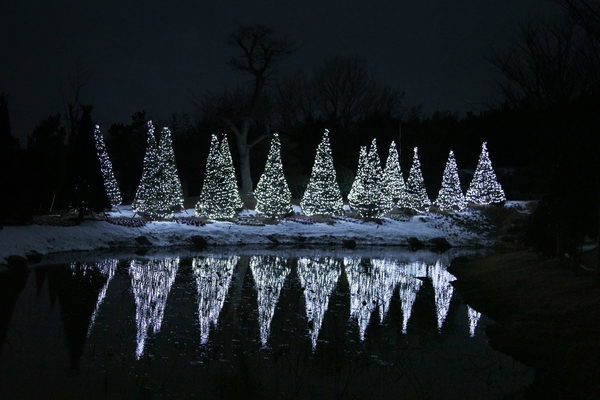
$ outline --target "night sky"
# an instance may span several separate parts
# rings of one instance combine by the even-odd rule
[[[389,1],[198,1],[113,1],[20,0],[3,3],[0,12],[0,92],[7,92],[11,97],[9,105],[13,135],[23,140],[42,119],[63,110],[60,86],[78,65],[94,74],[82,92],[83,102],[95,105],[93,117],[105,130],[114,122],[128,123],[133,112],[145,109],[151,118],[168,120],[173,113],[192,112],[190,93],[232,87],[243,78],[224,64],[234,53],[234,49],[226,45],[226,39],[238,23],[268,22],[278,31],[304,46],[281,64],[279,76],[284,76],[298,70],[311,70],[338,53],[363,57],[377,72],[382,81],[406,92],[406,106],[423,103],[426,113],[437,110],[476,111],[492,96],[495,73],[483,57],[492,46],[501,46],[513,30],[515,24],[530,16],[546,17],[556,13],[559,7],[547,0]]]

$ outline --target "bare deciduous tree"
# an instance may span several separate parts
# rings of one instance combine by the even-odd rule
[[[344,129],[348,129],[355,122],[375,112],[388,113],[394,115],[398,113],[403,94],[387,85],[381,84],[372,70],[368,68],[366,60],[355,57],[349,57],[338,55],[330,59],[327,59],[322,67],[315,70],[313,77],[313,83],[318,110],[327,120],[341,124]]]
[[[238,151],[241,182],[241,193],[243,197],[253,190],[250,166],[250,149],[262,140],[271,136],[270,123],[270,108],[266,94],[266,84],[276,72],[275,66],[283,59],[297,50],[297,46],[290,39],[277,35],[274,29],[264,24],[253,25],[241,25],[228,37],[227,44],[237,49],[239,53],[228,61],[229,66],[245,75],[250,75],[252,79],[250,85],[241,85],[232,91],[225,91],[221,93],[206,93],[200,101],[194,102],[199,108],[204,118],[216,118],[234,135]]]
[[[516,38],[512,40],[506,50],[493,52],[488,60],[499,69],[505,79],[498,82],[499,89],[505,101],[513,105],[524,105],[538,109],[550,109],[571,103],[575,100],[596,91],[600,82],[600,60],[597,42],[570,16],[564,16],[549,22],[537,20],[524,23],[518,26]]]
[[[77,61],[72,72],[67,77],[66,82],[61,80],[60,85],[60,89],[64,111],[64,116],[67,121],[67,135],[69,139],[78,131],[79,122],[83,113],[83,105],[82,101],[84,87],[89,83],[93,75],[93,71],[84,67],[81,62]]]
[[[587,0],[555,0],[557,4],[558,4],[565,8],[576,20],[590,35],[594,36],[596,40],[600,40],[600,2]]]

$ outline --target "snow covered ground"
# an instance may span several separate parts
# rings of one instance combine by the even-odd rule
[[[404,221],[382,218],[383,223],[367,222],[350,218],[336,220],[332,223],[319,223],[305,224],[294,221],[281,221],[277,224],[260,226],[246,226],[231,222],[215,221],[204,226],[195,226],[171,222],[150,222],[140,227],[126,227],[103,221],[86,220],[79,225],[65,227],[41,225],[17,226],[5,226],[0,232],[0,265],[10,255],[25,256],[34,252],[45,254],[69,251],[83,251],[142,247],[134,238],[145,235],[154,247],[191,246],[191,236],[200,235],[211,245],[272,245],[275,238],[281,245],[294,244],[342,246],[344,240],[354,240],[358,246],[405,246],[410,236],[425,241],[437,237],[444,237],[452,246],[471,247],[492,244],[486,233],[485,217],[477,210],[470,209],[452,217],[434,213],[414,216]],[[122,206],[121,213],[111,212],[111,218],[132,218],[131,206]],[[194,215],[194,210],[190,209],[185,213],[176,214],[180,218],[188,218]],[[246,211],[240,215],[250,216],[253,211]],[[509,207],[516,206],[509,203]]]

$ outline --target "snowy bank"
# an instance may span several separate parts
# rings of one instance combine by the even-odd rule
[[[470,247],[491,244],[481,229],[468,228],[485,226],[485,219],[477,209],[452,216],[446,216],[434,213],[414,216],[404,221],[382,218],[380,223],[363,221],[350,218],[337,220],[333,223],[319,223],[305,224],[289,220],[285,220],[273,225],[255,226],[240,225],[232,222],[215,221],[204,226],[197,226],[168,222],[149,222],[139,227],[129,227],[117,225],[104,221],[85,220],[79,225],[65,227],[40,225],[18,226],[7,226],[0,230],[0,264],[4,263],[9,255],[25,256],[34,252],[45,254],[69,251],[84,251],[143,247],[135,239],[140,236],[148,238],[152,247],[192,246],[192,236],[202,236],[210,246],[253,245],[272,245],[275,239],[280,245],[295,244],[341,246],[345,240],[354,240],[357,246],[407,246],[409,238],[414,237],[424,242],[437,237],[444,237],[453,247]],[[119,213],[110,213],[114,217],[128,218],[132,216],[130,208],[126,207]],[[193,216],[193,210],[187,210],[188,214],[178,214],[177,218]]]

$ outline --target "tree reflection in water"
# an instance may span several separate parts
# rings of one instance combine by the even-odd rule
[[[306,311],[313,352],[315,351],[318,337],[329,302],[330,297],[337,284],[341,272],[340,261],[330,258],[320,258],[316,259],[306,258],[298,258],[297,272],[304,292],[306,307]]]
[[[364,342],[365,336],[365,332],[370,320],[372,312],[377,308],[379,309],[380,323],[383,322],[396,286],[400,280],[400,273],[395,261],[375,259],[348,258],[347,256],[344,260],[345,270],[350,288],[350,318],[357,321],[359,328],[360,340]]]
[[[445,269],[439,261],[436,261],[435,264],[428,267],[428,275],[432,280],[435,296],[435,301],[437,317],[437,323],[438,331],[441,331],[443,325],[448,313],[453,294],[453,287],[451,282],[457,279]]]
[[[386,250],[364,254],[362,258],[352,257],[352,252],[294,251],[249,256],[236,253],[192,253],[189,257],[160,259],[144,256],[91,263],[82,262],[47,267],[48,285],[32,276],[17,301],[0,358],[0,398],[87,398],[95,396],[109,398],[354,398],[452,398],[467,394],[473,398],[516,398],[533,378],[533,372],[490,348],[484,337],[471,338],[482,315],[454,296],[451,283],[455,278],[444,270],[449,257],[416,253],[386,255]],[[61,306],[60,315],[53,307],[53,299]],[[340,279],[343,269],[348,279]],[[49,296],[36,296],[36,290]]]
[[[70,267],[73,277],[77,276],[77,272],[81,273],[83,276],[88,275],[99,275],[105,279],[105,283],[99,293],[94,311],[91,316],[86,337],[90,335],[100,308],[106,296],[109,285],[115,274],[117,268],[118,260],[114,259],[108,259],[103,261],[91,264],[92,263],[71,263]]]
[[[170,258],[161,260],[142,261],[132,260],[129,271],[133,293],[135,298],[137,334],[136,343],[136,358],[140,358],[144,351],[145,344],[148,334],[148,330],[152,328],[154,335],[160,331],[168,296],[175,279],[179,265],[179,258]]]
[[[400,274],[400,283],[399,294],[401,301],[403,318],[402,331],[403,335],[407,333],[408,325],[412,313],[412,309],[418,293],[423,283],[421,279],[427,275],[427,265],[423,262],[414,262],[405,265]]]
[[[198,314],[200,329],[200,336],[201,344],[206,344],[209,338],[210,326],[217,327],[219,315],[223,307],[239,257],[234,256],[226,258],[198,257],[193,258],[192,263],[193,274],[196,280],[198,296]]]
[[[252,256],[250,259],[250,266],[255,283],[257,295],[260,335],[263,347],[267,346],[267,341],[269,336],[271,323],[281,290],[285,281],[292,269],[287,264],[291,262],[287,259],[270,256]]]
[[[481,318],[481,313],[468,306],[468,310],[469,326],[470,337],[474,337],[475,335],[475,331],[480,318]]]

